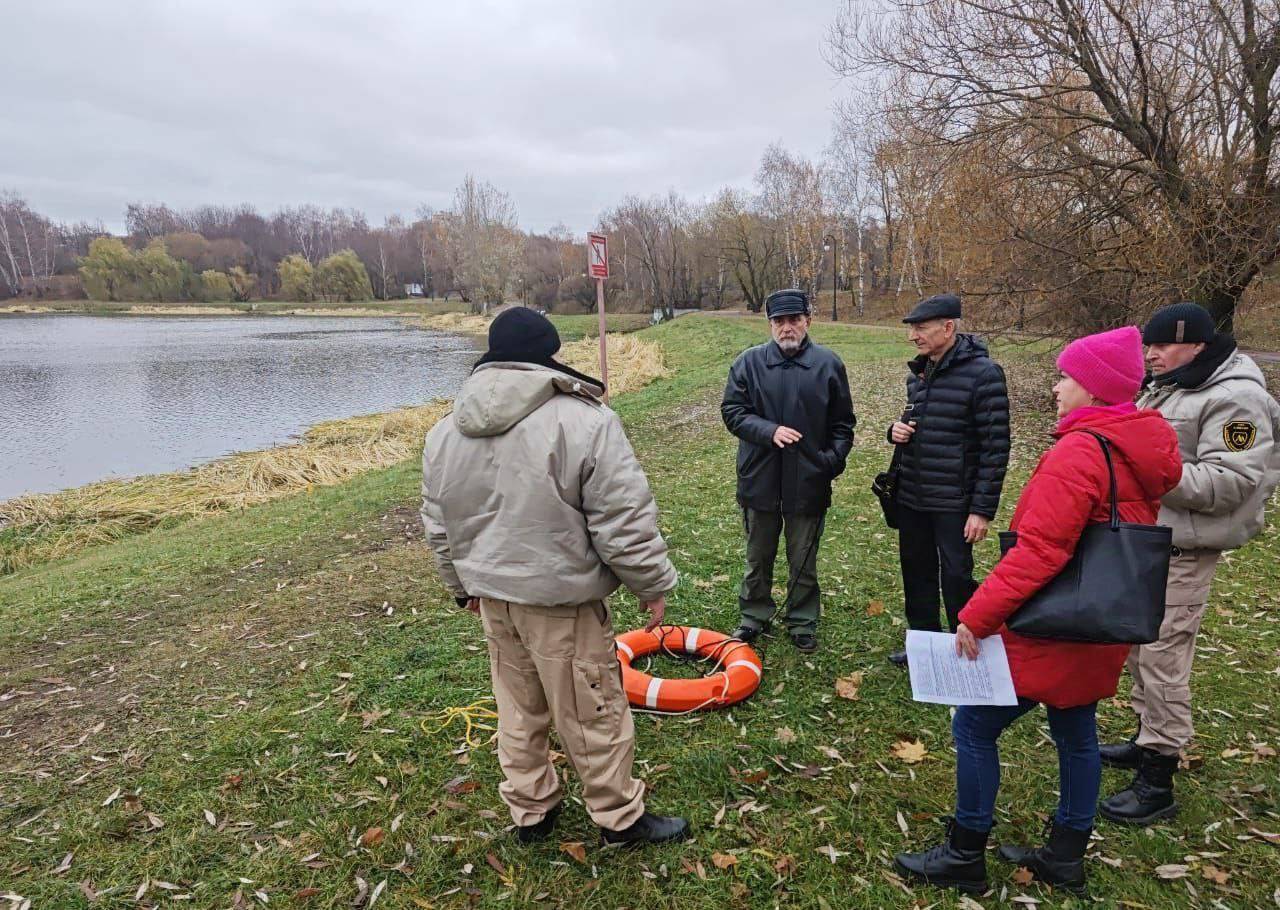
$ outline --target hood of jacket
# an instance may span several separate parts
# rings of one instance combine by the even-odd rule
[[[1054,434],[1060,438],[1076,433],[1092,432],[1105,437],[1111,445],[1113,457],[1125,460],[1135,468],[1132,474],[1147,497],[1157,500],[1178,483],[1183,470],[1175,436],[1162,413],[1153,409],[1122,411],[1098,407],[1083,415]]]
[[[454,424],[462,435],[470,437],[486,437],[504,434],[560,393],[599,403],[603,394],[603,388],[590,382],[547,367],[523,362],[493,362],[481,364],[463,384],[455,399],[453,412]]]
[[[955,344],[944,354],[937,367],[938,371],[944,370],[953,365],[978,357],[989,357],[989,350],[986,344],[976,336],[968,333],[961,333],[956,336]],[[928,364],[928,355],[921,354],[907,362],[909,369],[918,376],[923,376]]]

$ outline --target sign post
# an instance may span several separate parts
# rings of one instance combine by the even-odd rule
[[[588,275],[596,280],[597,304],[599,327],[599,355],[601,379],[605,386],[605,403],[609,403],[605,304],[604,293],[604,280],[609,277],[609,263],[607,245],[607,236],[599,233],[588,233]]]

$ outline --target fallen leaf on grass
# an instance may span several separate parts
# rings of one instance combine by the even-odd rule
[[[1024,867],[1019,867],[1014,873],[1012,877],[1014,883],[1020,886],[1029,886],[1034,880],[1034,875],[1030,870]]]
[[[1254,761],[1260,761],[1269,758],[1273,758],[1277,756],[1277,750],[1266,743],[1259,743],[1254,745]]]
[[[722,870],[732,869],[740,862],[737,856],[730,854],[716,852],[711,855],[712,862],[715,867]]]
[[[1220,869],[1210,864],[1207,864],[1202,867],[1201,872],[1203,878],[1218,885],[1226,885],[1230,877],[1230,872]]]
[[[793,856],[788,854],[780,857],[775,861],[773,867],[775,872],[780,876],[790,876],[797,870],[797,862]]]
[[[1237,757],[1242,754],[1242,750],[1235,748],[1229,748],[1221,751],[1220,757],[1224,759],[1229,759]]]
[[[367,907],[372,908],[379,898],[387,886],[388,880],[384,879],[375,887],[370,896]]]
[[[839,697],[849,700],[857,700],[859,696],[859,690],[863,680],[863,671],[855,671],[845,676],[837,678],[835,682],[835,691]]]
[[[368,729],[391,713],[390,709],[384,709],[380,710],[376,708],[370,711],[360,713],[362,725],[362,729]]]
[[[492,853],[486,853],[486,861],[500,876],[505,877],[507,873],[505,865]]]
[[[54,875],[61,875],[67,872],[71,867],[74,855],[74,852],[68,852],[53,871]]]
[[[294,894],[294,900],[297,901],[307,900],[319,894],[320,894],[320,889],[313,887],[307,887],[301,889]]]
[[[909,741],[902,740],[895,743],[891,749],[891,753],[897,758],[907,764],[913,764],[921,762],[927,755],[927,748],[919,740]]]
[[[896,820],[899,828],[904,836],[909,834],[908,824],[905,819],[901,811],[896,811]]]
[[[795,733],[788,727],[781,727],[776,729],[775,733],[775,737],[780,743],[787,744],[795,742],[797,737]]]
[[[1187,876],[1189,867],[1185,864],[1165,864],[1156,867],[1154,871],[1157,877],[1163,880],[1175,880],[1183,878]]]
[[[207,823],[212,827],[217,827],[217,820],[215,814],[206,808],[203,812],[203,815]]]
[[[376,846],[382,843],[385,837],[385,833],[383,828],[374,826],[367,829],[361,836],[359,840],[360,845],[366,847]]]
[[[838,850],[831,845],[826,845],[819,848],[815,851],[821,853],[828,858],[832,864],[836,863],[839,857],[848,855],[848,853],[843,851]]]
[[[457,795],[470,793],[478,789],[479,785],[476,781],[469,779],[463,775],[449,780],[444,786],[446,792]]]
[[[568,855],[579,863],[586,864],[587,861],[585,848],[585,844],[581,842],[565,842],[560,844],[560,850]]]
[[[867,604],[866,612],[868,616],[876,616],[884,613],[885,609],[885,606],[883,602],[879,600],[872,600]]]

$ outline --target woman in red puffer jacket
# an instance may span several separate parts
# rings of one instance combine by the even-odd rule
[[[993,820],[1000,770],[996,741],[1003,729],[1043,702],[1059,756],[1060,800],[1047,845],[1036,850],[1002,847],[1001,857],[1029,869],[1040,880],[1081,893],[1085,884],[1083,858],[1092,827],[1101,778],[1096,728],[1096,702],[1114,695],[1130,646],[1057,641],[1019,636],[1004,625],[1011,615],[1064,568],[1086,526],[1110,520],[1109,473],[1097,433],[1109,441],[1117,479],[1118,508],[1122,522],[1154,524],[1162,496],[1178,484],[1182,468],[1175,432],[1157,410],[1139,410],[1131,403],[1143,379],[1141,336],[1136,328],[1128,327],[1076,340],[1057,359],[1062,378],[1054,388],[1059,418],[1055,444],[1044,454],[1019,498],[1010,527],[1018,533],[1017,544],[1003,557],[958,616],[957,650],[976,658],[980,640],[998,633],[1003,638],[1019,703],[1010,707],[961,706],[952,721],[957,754],[957,809],[945,843],[924,852],[897,856],[898,871],[911,877],[972,892],[986,891],[985,846]]]

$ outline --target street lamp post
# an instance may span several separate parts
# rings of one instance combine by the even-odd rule
[[[838,321],[837,304],[837,293],[838,241],[831,233],[823,237],[823,250],[832,252],[832,318],[833,322]]]

